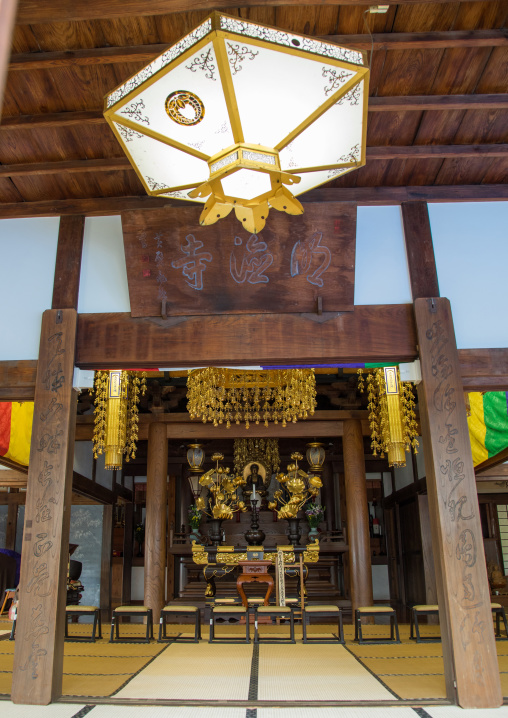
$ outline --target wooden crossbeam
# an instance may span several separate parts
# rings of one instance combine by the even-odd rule
[[[403,202],[419,200],[432,202],[469,201],[508,201],[508,184],[487,184],[485,185],[455,185],[331,188],[313,190],[299,197],[303,203],[327,201],[352,202],[362,206],[387,205],[397,205]],[[0,219],[13,218],[59,216],[70,214],[82,214],[86,216],[109,216],[132,210],[145,210],[164,207],[189,206],[188,202],[140,195],[127,197],[106,197],[10,203],[0,204]]]
[[[492,110],[508,108],[508,93],[495,93],[497,94],[459,95],[430,95],[369,97],[369,112],[383,112],[432,111],[477,110],[485,109]],[[13,129],[22,130],[67,127],[95,124],[106,124],[102,109],[81,111],[10,116],[3,118],[0,128],[0,132]]]
[[[508,156],[508,144],[481,144],[467,145],[424,145],[367,147],[366,152],[367,160],[420,159],[431,159],[435,158],[444,159],[451,158],[504,157]],[[127,157],[81,160],[71,160],[48,162],[10,164],[0,165],[0,177],[38,176],[43,175],[66,174],[73,174],[87,172],[134,171]]]
[[[153,16],[179,13],[215,10],[217,6],[214,0],[149,0],[110,0],[106,2],[102,0],[47,0],[19,0],[17,23],[23,25],[30,24],[88,20],[109,18],[120,19],[131,16]],[[325,5],[333,7],[343,5],[358,6],[358,0],[308,0],[307,6],[321,6]],[[383,0],[384,4],[395,5],[404,5],[446,3],[450,0]],[[243,0],[242,7],[269,6],[273,4],[271,0]],[[301,6],[301,0],[278,0],[277,6]],[[221,9],[238,8],[238,0],[222,0]],[[476,0],[480,2],[488,2],[492,0]]]
[[[486,30],[458,31],[440,31],[412,33],[377,33],[372,35],[372,39],[368,34],[338,35],[320,36],[319,39],[360,50],[429,49],[439,49],[463,47],[485,47],[508,46],[508,31],[504,29],[488,29]],[[83,66],[133,62],[148,63],[168,48],[167,42],[147,45],[91,48],[61,51],[21,53],[12,56],[9,66],[10,71],[49,69],[72,65],[84,65]]]

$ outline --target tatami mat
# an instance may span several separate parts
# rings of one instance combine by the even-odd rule
[[[205,706],[201,707],[177,706],[121,706],[104,705],[95,707],[88,718],[246,718],[246,709],[237,707],[230,708]]]
[[[210,644],[202,642],[198,644],[172,644],[124,688],[116,694],[118,698],[139,698],[185,700],[246,700],[248,696],[252,658],[252,644]]]
[[[373,707],[329,707],[317,708],[313,707],[291,708],[257,708],[257,718],[419,718],[418,714],[411,708],[407,707]]]
[[[478,709],[464,710],[455,706],[426,706],[425,709],[426,713],[432,718],[508,718],[508,706],[503,706],[496,709]]]
[[[51,704],[47,706],[38,706],[16,705],[9,701],[2,701],[0,704],[0,711],[3,718],[71,718],[81,711],[85,707],[85,703],[75,704]]]
[[[308,645],[301,644],[287,645],[261,644],[259,650],[259,673],[258,700],[307,700],[312,701],[339,700],[394,700],[393,695],[363,667],[358,662],[343,646],[330,644]]]

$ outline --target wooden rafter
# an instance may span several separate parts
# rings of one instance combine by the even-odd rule
[[[508,144],[480,144],[464,145],[418,145],[386,147],[388,146],[367,147],[366,154],[368,160],[419,159],[440,159],[455,158],[459,159],[483,157],[508,157]],[[68,173],[73,174],[87,172],[134,171],[127,157],[116,157],[118,158],[57,161],[51,162],[7,164],[0,165],[0,177],[10,177],[46,175]]]
[[[454,185],[333,188],[315,189],[299,197],[301,202],[335,201],[356,203],[363,206],[380,205],[397,205],[403,202],[419,200],[433,202],[470,201],[508,201],[508,184],[475,184],[473,185]],[[189,206],[188,201],[161,199],[144,195],[125,197],[105,197],[8,203],[0,204],[0,219],[12,218],[58,216],[70,214],[82,214],[86,216],[102,216],[119,214],[124,211],[153,209],[168,206]]]
[[[152,16],[186,12],[211,11],[217,8],[215,0],[202,0],[198,3],[193,0],[139,0],[111,0],[107,3],[102,0],[75,0],[71,3],[67,0],[20,0],[17,20],[18,24],[30,24],[99,19],[103,18],[120,19],[129,16]],[[449,0],[383,0],[384,4],[395,5],[432,4],[449,2]],[[339,2],[318,0],[309,0],[306,5],[319,6],[358,5],[358,0],[343,0]],[[271,0],[243,0],[242,8],[272,5]],[[238,7],[238,0],[223,0],[220,6],[224,9]],[[298,6],[302,4],[300,0],[277,0],[280,6]],[[490,0],[476,0],[480,2],[487,2]]]
[[[370,36],[366,34],[321,36],[320,39],[360,50],[391,50],[422,49],[471,48],[508,46],[508,30],[486,30],[410,33],[377,33]],[[9,71],[48,69],[72,65],[95,65],[134,62],[149,62],[167,49],[169,43],[133,46],[91,48],[63,51],[22,53],[11,56]]]
[[[434,111],[477,110],[485,110],[508,109],[508,93],[470,95],[386,96],[369,98],[369,112]],[[5,117],[0,125],[0,132],[14,129],[27,130],[35,129],[67,127],[96,124],[105,124],[102,109],[96,110],[73,111],[57,113],[45,113],[33,115],[21,115]]]

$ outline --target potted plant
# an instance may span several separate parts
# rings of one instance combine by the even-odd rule
[[[316,540],[318,533],[318,527],[324,518],[325,507],[319,504],[313,503],[309,503],[305,511],[305,515],[309,527],[308,538],[313,541]]]
[[[188,510],[188,516],[189,522],[191,529],[190,536],[190,540],[200,541],[201,537],[199,530],[200,525],[202,517],[202,512],[195,505],[191,505]]]

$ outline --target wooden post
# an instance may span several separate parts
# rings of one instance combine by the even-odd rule
[[[165,602],[166,537],[167,483],[168,449],[166,424],[159,422],[149,424],[148,437],[146,512],[145,545],[144,598],[144,604],[152,609],[154,621],[158,622],[161,610]]]
[[[11,52],[12,40],[12,36],[14,28],[18,0],[0,0],[0,119],[2,108],[4,91],[5,87]]]
[[[134,506],[132,502],[125,504],[125,520],[123,546],[123,563],[122,586],[122,605],[129,605],[131,598],[132,567],[134,524]]]
[[[490,594],[483,549],[482,534],[476,488],[457,350],[449,300],[442,298],[422,299],[414,302],[422,375],[418,390],[426,469],[433,551],[435,564],[447,697],[464,708],[487,708],[501,705],[502,697],[490,602]]]
[[[15,548],[17,527],[18,509],[17,493],[10,493],[8,497],[8,504],[7,521],[5,543],[5,548],[14,552]]]
[[[63,649],[70,517],[77,399],[72,387],[77,321],[76,311],[72,309],[46,310],[43,315],[34,404],[34,414],[29,465],[20,582],[20,598],[14,657],[12,699],[14,703],[46,705],[60,697],[62,688]]]
[[[424,571],[425,585],[425,603],[429,605],[433,605],[438,603],[436,579],[431,533],[429,507],[428,495],[420,493],[417,497],[419,510],[420,525]],[[437,616],[427,616],[428,624],[438,622]]]
[[[373,593],[367,496],[365,463],[361,422],[356,419],[344,421],[343,445],[345,478],[347,529],[353,619],[356,608],[363,606],[371,606],[373,602]]]
[[[108,504],[103,507],[102,539],[101,560],[100,595],[100,600],[101,618],[103,623],[107,624],[111,618],[112,575],[112,548],[113,526],[113,504]]]
[[[77,308],[78,301],[80,274],[85,217],[80,215],[69,215],[60,217],[60,221],[53,290],[52,308]]]
[[[170,535],[169,528],[171,525],[175,526],[175,510],[176,480],[177,480],[175,475],[170,475],[167,490],[168,518],[168,549],[170,542]],[[166,586],[166,592],[167,600],[170,601],[174,599],[175,595],[175,559],[173,554],[167,551],[167,563]]]
[[[439,297],[439,289],[427,203],[420,201],[403,202],[401,206],[410,279],[413,300],[423,297]]]

